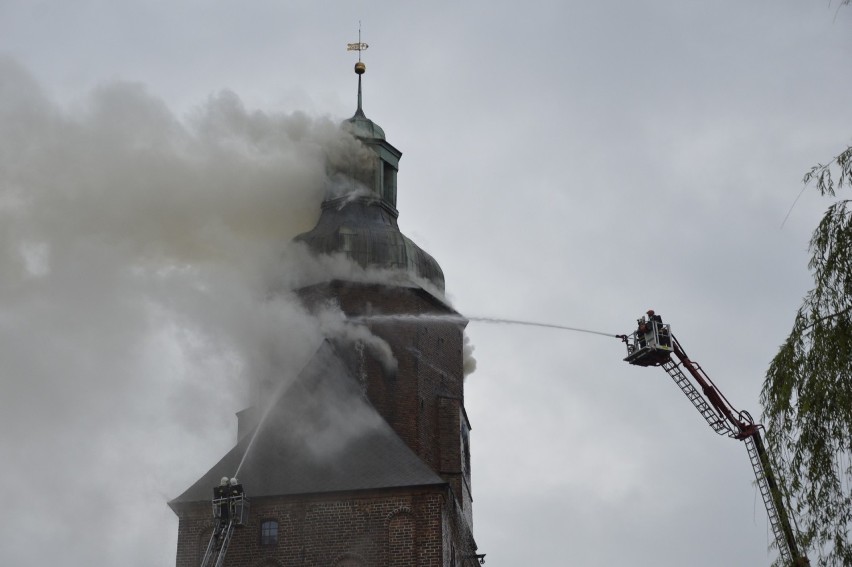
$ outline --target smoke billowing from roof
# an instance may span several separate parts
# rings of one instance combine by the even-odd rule
[[[391,369],[395,363],[387,345],[347,323],[333,308],[318,316],[305,312],[287,289],[298,280],[281,259],[287,241],[314,225],[324,196],[346,190],[336,171],[357,170],[363,157],[360,144],[330,119],[251,111],[230,91],[212,96],[186,117],[178,117],[140,84],[106,84],[67,108],[52,101],[27,71],[8,59],[0,59],[0,355],[4,392],[0,399],[0,437],[6,482],[14,485],[12,509],[27,509],[32,520],[17,523],[19,546],[3,552],[11,564],[30,564],[30,543],[49,533],[77,564],[126,564],[130,558],[112,555],[127,547],[121,542],[90,541],[120,515],[132,532],[132,518],[162,519],[162,542],[173,539],[174,524],[164,503],[198,474],[200,464],[213,463],[233,442],[233,412],[246,404],[252,380],[271,381],[299,366],[326,336],[361,339]],[[83,478],[70,490],[56,480]],[[163,563],[173,563],[173,549],[164,546]],[[56,510],[76,510],[73,521]],[[214,432],[229,434],[209,443]]]

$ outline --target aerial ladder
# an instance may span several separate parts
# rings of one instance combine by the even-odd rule
[[[763,426],[755,421],[748,412],[736,410],[699,365],[688,357],[680,343],[671,332],[670,325],[662,323],[662,319],[649,309],[647,321],[644,316],[638,320],[638,329],[629,335],[617,335],[627,346],[626,362],[638,366],[661,366],[715,432],[744,442],[768,516],[781,558],[785,565],[792,567],[806,567],[810,565],[809,560],[799,548],[781,492],[776,480],[771,458],[765,447],[761,433]]]
[[[222,567],[230,543],[236,528],[245,526],[248,520],[249,508],[249,502],[245,495],[242,485],[234,478],[230,479],[223,477],[219,486],[214,487],[212,502],[214,525],[213,531],[201,563],[201,567]]]

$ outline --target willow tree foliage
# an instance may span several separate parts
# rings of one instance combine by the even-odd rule
[[[775,456],[802,539],[803,547],[809,548],[812,565],[852,567],[852,417],[852,200],[838,197],[852,189],[852,149],[851,145],[827,164],[819,164],[804,176],[805,186],[812,185],[824,196],[834,199],[811,237],[809,267],[813,273],[814,287],[806,295],[795,317],[792,330],[768,369],[761,396],[767,426],[767,440]]]

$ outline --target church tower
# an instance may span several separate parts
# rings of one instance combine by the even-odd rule
[[[362,78],[366,67],[359,60],[357,110],[342,125],[369,150],[367,163],[350,174],[359,190],[343,195],[327,194],[317,226],[295,239],[315,255],[341,255],[377,277],[332,279],[297,290],[307,309],[318,309],[331,303],[390,349],[380,352],[363,342],[329,339],[318,348],[302,371],[275,399],[268,414],[256,423],[254,410],[241,411],[238,444],[184,493],[168,503],[179,517],[177,567],[201,566],[208,544],[221,545],[224,535],[210,538],[224,524],[211,513],[211,489],[236,472],[251,504],[228,542],[222,566],[309,566],[349,567],[386,566],[458,567],[479,565],[472,529],[469,426],[464,407],[464,320],[444,299],[444,276],[438,262],[398,230],[397,174],[402,153],[387,141],[384,131],[363,113]]]

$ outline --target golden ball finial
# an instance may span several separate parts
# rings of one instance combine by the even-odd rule
[[[358,61],[355,65],[354,69],[356,73],[356,74],[360,75],[365,73],[366,69],[366,65],[362,62]]]

